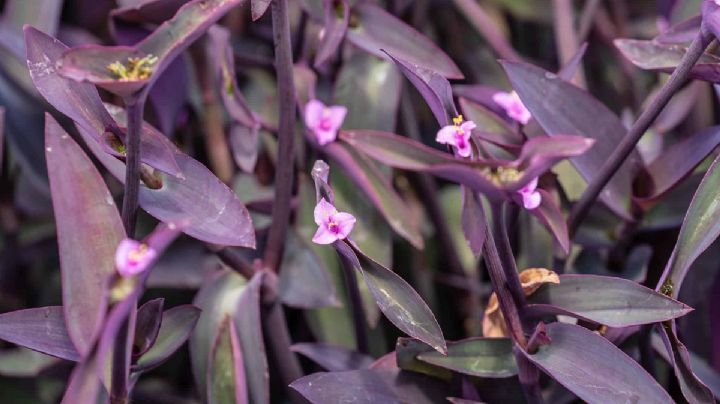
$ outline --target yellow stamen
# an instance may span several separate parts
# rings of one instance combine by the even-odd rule
[[[129,252],[128,256],[128,260],[132,263],[137,263],[141,261],[147,253],[148,251],[148,246],[145,244],[140,244],[136,250],[133,250]]]
[[[121,81],[142,80],[146,79],[153,73],[155,66],[159,59],[151,54],[150,54],[141,58],[137,57],[128,57],[126,65],[118,61],[116,61],[107,66],[107,69],[115,75],[117,79]]]
[[[462,116],[461,114],[456,117],[453,118],[453,122],[455,126],[457,126],[461,125],[464,120],[463,115]]]
[[[482,170],[482,174],[496,186],[500,186],[518,181],[522,176],[523,172],[511,167],[503,167],[491,168],[487,167]]]

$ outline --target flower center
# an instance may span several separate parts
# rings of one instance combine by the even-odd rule
[[[333,220],[329,220],[328,224],[327,225],[328,230],[333,233],[339,233],[340,228],[338,223]]]
[[[128,257],[128,262],[132,265],[136,265],[140,263],[146,255],[148,251],[148,246],[145,244],[140,244],[137,249],[129,252]]]
[[[330,130],[332,126],[331,116],[332,114],[331,110],[328,108],[323,108],[319,125],[322,130]]]
[[[505,184],[514,182],[518,180],[522,177],[522,172],[514,168],[510,167],[503,167],[491,168],[485,167],[482,171],[485,177],[496,185],[501,186]]]
[[[467,145],[466,140],[464,136],[464,132],[461,128],[457,128],[456,135],[456,143],[458,148],[465,148]]]
[[[107,69],[115,75],[117,79],[121,81],[140,80],[146,79],[151,75],[158,60],[156,56],[150,54],[142,58],[136,57],[128,57],[126,65],[119,61],[114,62],[107,66]]]

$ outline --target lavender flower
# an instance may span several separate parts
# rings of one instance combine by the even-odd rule
[[[317,231],[313,237],[312,241],[318,244],[330,244],[338,240],[345,239],[353,229],[356,219],[353,215],[345,212],[338,212],[334,205],[322,198],[315,207],[314,214],[315,223],[319,226]]]

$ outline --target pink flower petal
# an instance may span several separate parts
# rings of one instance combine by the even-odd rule
[[[115,265],[118,270],[121,270],[121,268],[127,268],[129,265],[128,260],[129,254],[133,251],[138,249],[141,244],[137,241],[126,238],[121,241],[117,248],[115,256]]]
[[[469,133],[476,128],[476,124],[472,121],[464,121],[460,126],[461,129],[465,132]]]
[[[322,198],[317,204],[314,210],[314,218],[315,222],[318,226],[322,226],[326,225],[329,218],[333,215],[337,213],[337,209],[333,205]]]
[[[472,154],[472,150],[468,139],[463,143],[458,146],[457,147],[457,152],[459,156],[464,157],[470,157]]]
[[[316,99],[311,99],[305,106],[304,113],[304,117],[305,123],[307,128],[313,131],[318,127],[321,121],[322,117],[323,110],[325,109],[325,105],[320,101]]]
[[[318,229],[312,239],[313,242],[319,244],[331,244],[337,240],[338,240],[338,235],[332,232],[324,225],[320,225]]]
[[[328,108],[330,112],[328,117],[325,119],[329,119],[332,128],[335,132],[340,129],[348,111],[345,106],[332,106]]]
[[[332,220],[336,222],[338,226],[337,237],[339,239],[345,239],[349,235],[353,228],[356,221],[356,218],[352,215],[345,212],[341,212],[333,215]]]
[[[337,134],[337,129],[326,130],[320,129],[315,129],[314,131],[317,141],[321,146],[332,142],[336,140]]]
[[[442,128],[437,132],[436,139],[437,143],[445,144],[456,145],[456,138],[457,128],[453,125],[449,125]]]
[[[520,189],[518,192],[522,194],[528,194],[533,192],[536,190],[538,182],[538,177],[536,177],[533,179]]]
[[[494,94],[492,98],[495,103],[496,103],[504,109],[509,117],[525,125],[529,122],[532,116],[523,103],[517,93],[513,91],[509,93],[505,92],[499,92]]]
[[[116,268],[120,275],[124,277],[128,277],[136,275],[145,271],[149,265],[157,257],[157,251],[146,245],[131,239],[125,239],[120,242],[115,257]]]
[[[535,191],[535,192],[521,194],[523,201],[523,205],[525,209],[532,210],[540,206],[542,201],[542,197],[539,192]]]

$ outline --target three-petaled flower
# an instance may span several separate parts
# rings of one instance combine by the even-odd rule
[[[542,198],[541,194],[537,190],[538,178],[536,177],[524,186],[524,187],[517,191],[520,195],[522,199],[524,208],[530,210],[537,208],[542,202]]]
[[[470,144],[470,135],[472,130],[476,128],[476,124],[472,121],[464,121],[462,115],[453,118],[453,125],[449,125],[445,126],[439,130],[436,136],[436,141],[442,144],[448,144],[456,147],[458,155],[462,157],[471,157],[472,151]]]
[[[510,92],[497,92],[492,97],[493,101],[505,110],[506,114],[512,119],[524,125],[528,123],[532,117],[532,115],[522,102],[518,94],[514,91]]]
[[[315,207],[314,212],[314,217],[315,221],[318,226],[318,230],[313,237],[312,241],[318,244],[330,244],[338,240],[345,239],[353,229],[356,219],[353,215],[345,212],[338,212],[334,205],[322,198]]]
[[[312,99],[305,105],[304,116],[306,127],[314,133],[319,144],[322,145],[332,142],[336,139],[338,130],[340,129],[347,113],[347,108],[343,106],[327,106],[317,99]]]
[[[116,269],[122,277],[130,277],[136,275],[145,271],[149,265],[157,256],[157,251],[146,244],[127,238],[121,241],[116,251],[115,260]]]

